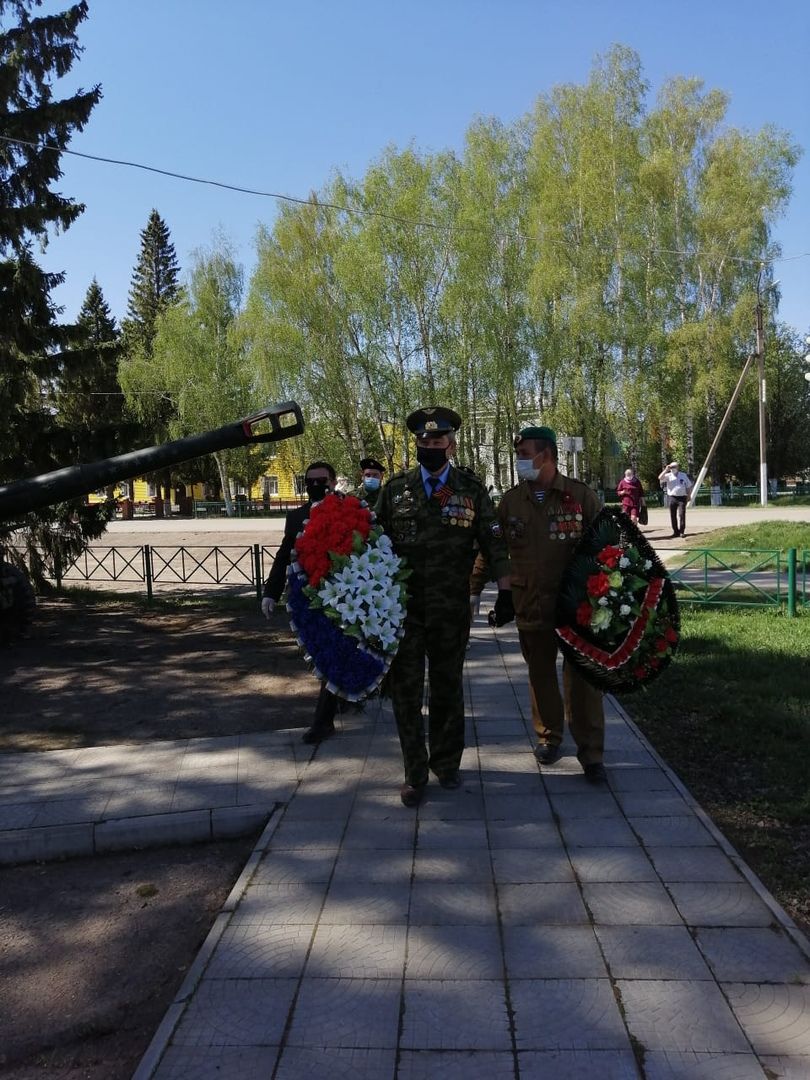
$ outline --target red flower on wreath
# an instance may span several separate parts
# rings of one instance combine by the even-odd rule
[[[623,554],[622,548],[611,545],[606,545],[596,556],[598,562],[610,569],[615,569],[618,565],[619,561]]]
[[[668,626],[664,632],[664,635],[669,643],[673,644],[678,641],[678,635],[676,631],[671,627],[673,626]]]
[[[304,533],[296,539],[295,549],[298,562],[307,575],[309,585],[317,587],[331,569],[330,554],[347,555],[353,551],[356,532],[365,542],[371,530],[372,516],[367,507],[363,507],[356,497],[331,494],[312,508]]]
[[[599,573],[588,577],[586,585],[588,595],[594,597],[598,598],[606,595],[610,588],[610,583],[608,577],[605,573],[600,571]]]
[[[669,647],[669,643],[665,637],[661,637],[655,640],[655,646],[656,650],[660,653],[665,653]]]
[[[584,601],[578,605],[576,613],[576,620],[578,625],[586,627],[590,626],[593,608],[589,601]]]

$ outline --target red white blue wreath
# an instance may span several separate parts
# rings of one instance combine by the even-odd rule
[[[390,666],[402,637],[407,595],[405,583],[408,573],[401,559],[394,554],[390,538],[374,525],[374,513],[356,497],[331,494],[314,506],[301,534],[297,538],[288,574],[287,603],[292,628],[317,677],[326,681],[329,692],[352,701],[362,700],[377,689]]]

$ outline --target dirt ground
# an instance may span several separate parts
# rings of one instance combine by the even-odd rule
[[[3,689],[3,717],[0,723],[0,752],[56,749],[117,743],[225,735],[309,724],[319,686],[309,673],[282,613],[268,623],[249,601],[236,605],[233,610],[195,606],[168,611],[121,602],[85,606],[59,599],[40,602],[32,637],[0,652],[0,685]]]
[[[223,843],[194,845],[0,869],[0,1076],[5,1080],[124,1080],[132,1074],[250,852],[256,837]],[[112,602],[97,606],[56,600],[41,602],[31,638],[0,652],[0,682],[3,698],[0,753],[232,734],[309,724],[318,689],[281,614],[268,624],[249,602],[224,611],[218,606],[149,611],[135,604]]]

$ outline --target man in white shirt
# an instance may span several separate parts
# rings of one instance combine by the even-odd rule
[[[672,529],[672,538],[685,536],[685,516],[687,500],[692,488],[692,482],[686,473],[681,472],[677,461],[672,461],[659,475],[658,480],[665,488],[669,503]]]

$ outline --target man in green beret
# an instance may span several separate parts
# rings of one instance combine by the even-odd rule
[[[461,416],[445,407],[415,409],[405,421],[416,440],[417,467],[393,476],[383,489],[376,510],[378,519],[410,571],[405,631],[387,680],[403,753],[405,780],[400,792],[404,806],[419,806],[431,770],[442,787],[453,789],[461,785],[460,766],[464,743],[464,700],[462,674],[469,629],[469,579],[477,542],[498,577],[499,591],[496,609],[504,622],[514,617],[508,585],[509,564],[504,540],[498,535],[494,507],[484,485],[474,476],[452,465]],[[422,708],[426,661],[428,666],[429,689],[428,744],[426,749]]]
[[[556,602],[561,579],[584,530],[602,509],[598,495],[585,484],[558,472],[556,434],[550,427],[534,425],[523,428],[514,440],[518,484],[505,494],[498,507],[498,520],[508,546],[512,569],[511,586],[521,649],[528,666],[532,720],[539,742],[533,753],[541,765],[552,765],[559,757],[566,718],[577,748],[577,754],[587,780],[597,784],[607,779],[603,762],[604,718],[602,695],[565,662],[563,668],[564,697],[560,692],[557,674]]]

